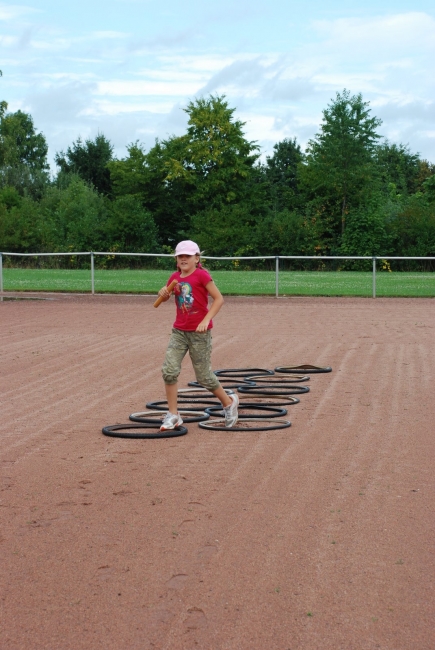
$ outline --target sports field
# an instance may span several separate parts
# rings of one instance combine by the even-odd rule
[[[371,272],[345,272],[284,271],[279,274],[279,295],[334,296],[372,296],[373,281]],[[91,279],[90,270],[14,269],[4,268],[4,291],[36,291],[91,292]],[[170,272],[162,270],[95,270],[95,293],[156,293],[166,282]],[[377,296],[435,297],[435,273],[377,272],[376,277],[376,292]],[[273,271],[213,271],[212,275],[220,289],[227,295],[274,295],[276,290],[276,277]]]
[[[121,440],[101,435],[103,425],[128,422],[128,414],[144,409],[146,401],[164,398],[160,370],[174,315],[172,303],[153,309],[153,296],[90,296],[39,294],[30,299],[0,301],[2,331],[0,393],[0,464],[2,473],[0,550],[1,650],[122,650],[411,650],[434,650],[435,601],[433,591],[435,572],[434,463],[435,300],[407,299],[228,297],[214,324],[214,369],[309,364],[332,367],[332,374],[310,375],[310,392],[299,396],[301,403],[288,407],[291,428],[273,431],[210,432],[190,423],[184,437],[160,440]],[[189,360],[185,360],[180,386],[193,379]]]

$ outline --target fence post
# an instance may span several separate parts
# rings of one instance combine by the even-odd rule
[[[373,268],[372,274],[373,280],[372,293],[372,297],[375,298],[376,298],[376,259],[378,259],[374,256],[373,255],[372,262],[372,270]]]
[[[278,298],[279,296],[279,256],[276,256],[275,258],[276,266],[275,264],[276,282],[276,293],[275,297]]]
[[[90,253],[91,257],[91,292],[93,296],[95,292],[94,289],[94,253],[92,252]]]
[[[2,253],[0,253],[0,293],[3,294],[3,272],[2,257]]]

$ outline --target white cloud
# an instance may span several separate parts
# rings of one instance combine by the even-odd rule
[[[183,69],[196,70],[210,73],[218,71],[234,62],[237,57],[238,60],[247,59],[251,59],[256,55],[245,53],[237,56],[219,55],[213,55],[205,51],[195,55],[187,53],[183,56],[179,55],[163,55],[159,56],[158,61],[163,65],[169,66],[175,70]]]
[[[96,80],[96,74],[91,72],[86,73],[60,72],[53,73],[43,72],[38,72],[33,75],[34,78],[43,80],[44,82],[51,81],[57,82],[60,81],[74,81],[79,82],[85,80]]]
[[[129,36],[127,33],[114,31],[96,31],[91,34],[92,39],[93,38],[100,39],[123,39]]]
[[[145,77],[149,79],[155,79],[167,81],[190,82],[200,84],[206,79],[207,75],[202,72],[185,71],[178,69],[166,69],[158,68],[156,69],[144,69],[137,73],[136,76],[141,77]]]
[[[262,24],[257,8],[267,11],[263,2],[243,0],[236,5],[225,0],[211,8],[205,2],[195,12],[189,2],[185,11],[178,10],[174,0],[165,6],[165,18],[154,2],[144,9],[145,0],[137,1],[137,18],[129,19],[120,0],[117,19],[110,12],[83,23],[82,28],[69,26],[68,11],[76,16],[82,5],[65,7],[65,21],[54,24],[48,9],[39,22],[24,16],[32,11],[29,7],[0,4],[0,19],[11,23],[3,26],[0,42],[10,58],[2,57],[2,94],[11,107],[19,107],[32,113],[36,125],[47,135],[50,147],[65,147],[80,134],[84,137],[93,137],[99,129],[120,147],[139,137],[152,144],[154,137],[183,132],[186,127],[186,115],[181,109],[193,98],[211,93],[226,94],[229,106],[236,108],[236,118],[246,122],[247,138],[260,141],[269,153],[274,143],[285,137],[296,137],[302,145],[317,132],[322,118],[322,111],[338,91],[348,87],[352,94],[362,92],[365,101],[370,101],[373,114],[385,120],[380,131],[395,141],[408,142],[429,158],[435,159],[432,125],[435,121],[435,76],[433,70],[435,39],[435,15],[418,11],[356,18],[345,14],[341,3],[341,19],[310,22],[284,21],[274,0],[268,4],[268,21],[276,20],[276,39],[271,36],[270,22]],[[329,17],[338,5],[329,6],[317,14]],[[257,24],[252,23],[252,4],[256,12]],[[243,21],[244,30],[235,22]],[[157,18],[154,25],[149,16]]]
[[[154,113],[158,115],[169,113],[173,106],[173,102],[160,102],[150,101],[133,103],[129,102],[101,101],[97,100],[92,102],[92,104],[84,109],[78,114],[81,116],[92,116],[109,115],[114,116],[123,114],[140,113],[145,111]]]
[[[435,121],[435,101],[429,102],[422,102],[412,101],[404,102],[391,101],[380,104],[376,108],[376,112],[383,118],[384,122],[395,122],[424,123],[433,124]]]
[[[60,84],[39,83],[34,85],[30,90],[25,100],[30,112],[34,115],[36,124],[47,124],[51,129],[51,124],[64,124],[75,121],[77,117],[89,104],[92,99],[92,94],[96,87],[95,82],[89,81],[77,81],[71,80]]]
[[[263,65],[258,56],[254,59],[248,60],[236,60],[221,69],[215,74],[211,78],[201,89],[201,92],[208,93],[218,90],[230,90],[238,88],[240,94],[247,94],[249,88],[257,90],[259,85],[267,73],[267,67]]]
[[[75,63],[89,65],[96,64],[100,65],[105,63],[104,59],[102,58],[80,57],[72,56],[68,56],[64,58],[66,59],[65,60],[71,63]]]
[[[20,5],[12,5],[0,4],[0,20],[5,21],[9,21],[14,20],[28,14],[38,13],[38,10],[32,7]]]
[[[294,63],[286,58],[268,55],[267,57],[259,56],[248,58],[241,58],[233,61],[215,73],[201,89],[201,93],[223,92],[236,97],[255,98],[264,101],[278,102],[285,101],[293,102],[313,94],[313,85],[310,79],[300,76]]]
[[[18,40],[17,37],[0,35],[0,46],[5,47],[12,47],[16,44]]]
[[[132,39],[129,45],[129,50],[137,54],[147,54],[156,51],[162,51],[190,46],[198,34],[194,28],[189,28],[184,30],[164,32],[151,38],[146,38]]]
[[[435,49],[435,20],[429,14],[422,12],[411,12],[399,14],[381,16],[370,18],[343,18],[332,21],[314,21],[314,26],[325,38],[332,49],[350,48],[347,54],[351,57],[358,50],[363,50],[367,55],[371,60],[375,52],[396,50],[402,52],[407,49],[418,48],[419,52],[426,48],[431,51]]]
[[[30,43],[31,47],[42,52],[56,52],[65,51],[71,48],[72,45],[77,45],[77,42],[82,39],[65,38],[57,37],[58,38],[46,39],[32,39]]]
[[[380,72],[359,73],[357,72],[336,72],[332,71],[313,75],[312,81],[317,84],[336,89],[341,89],[348,86],[360,88],[361,93],[367,91],[371,92],[375,90],[374,81],[382,82],[386,76]]]
[[[270,115],[252,114],[241,113],[242,121],[246,123],[244,129],[245,131],[249,131],[249,139],[257,141],[269,140],[275,142],[282,140],[286,137],[286,130],[281,128],[277,128],[277,124],[274,116]]]
[[[169,82],[165,81],[133,81],[114,80],[108,81],[98,82],[96,94],[101,95],[124,96],[186,96],[193,95],[198,89],[197,83],[191,83],[172,81]]]

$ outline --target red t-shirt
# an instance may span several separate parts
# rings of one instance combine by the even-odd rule
[[[179,281],[174,290],[176,306],[176,319],[173,325],[174,328],[185,331],[195,331],[200,322],[201,322],[208,312],[208,293],[206,286],[212,279],[209,273],[204,269],[197,268],[195,271],[186,277],[182,277],[179,271],[172,274],[167,283],[167,287],[174,280]],[[208,329],[213,327],[212,321],[209,322]]]

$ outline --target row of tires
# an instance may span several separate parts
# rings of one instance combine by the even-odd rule
[[[230,431],[264,431],[288,428],[292,423],[284,418],[287,414],[286,406],[297,404],[300,400],[293,395],[309,392],[309,387],[295,384],[311,380],[308,373],[332,372],[330,367],[318,367],[305,364],[301,366],[281,366],[271,370],[260,368],[231,368],[214,371],[227,393],[238,392],[240,396],[239,411],[239,422]],[[225,426],[221,403],[215,398],[210,397],[210,393],[194,380],[188,384],[190,388],[179,390],[179,409],[184,425],[165,431],[152,431],[160,428],[163,413],[168,407],[166,399],[146,403],[147,410],[129,415],[130,423],[110,425],[103,428],[102,433],[107,436],[123,438],[146,439],[176,437],[186,435],[188,431],[184,424],[197,423],[200,428],[216,431],[229,431]],[[286,377],[279,377],[274,373],[283,373]]]

